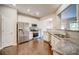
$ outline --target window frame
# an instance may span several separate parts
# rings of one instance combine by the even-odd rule
[[[77,15],[78,9],[77,4],[71,4],[68,6],[59,13],[58,16],[60,19],[60,25],[62,30],[62,26],[63,26],[65,25],[61,25],[65,23],[62,23],[61,14],[61,13],[70,7],[70,6],[75,5],[76,5],[76,13],[75,17],[71,17],[76,19],[75,22],[71,22],[73,23],[77,23],[76,22],[78,18],[77,19],[78,13]],[[67,29],[67,26],[64,27],[65,30],[69,30],[71,29]],[[68,19],[69,19],[69,18],[68,17]]]

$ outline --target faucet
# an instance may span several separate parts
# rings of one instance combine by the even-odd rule
[[[69,38],[70,37],[67,31],[68,30],[65,30],[65,34],[66,38]]]

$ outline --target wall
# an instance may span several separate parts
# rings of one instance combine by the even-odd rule
[[[53,19],[52,18],[48,18],[50,19],[47,19],[40,21],[40,26],[38,27],[40,27],[42,31],[47,31],[48,29],[52,29],[53,28],[53,24],[52,23]]]
[[[40,22],[39,28],[40,26],[41,33],[40,37],[41,35],[42,38],[43,39],[46,41],[49,41],[49,34],[47,32],[48,30],[53,28],[53,22],[52,24],[53,20],[53,15],[51,15],[41,18],[39,24]]]
[[[53,14],[53,23],[52,21],[53,25],[53,29],[60,29],[60,20],[58,16],[56,15],[58,14]]]
[[[53,22],[52,24],[53,20],[53,15],[51,15],[41,18],[39,23],[41,24],[39,26],[42,31],[47,31],[47,29],[52,29],[53,27]]]
[[[13,45],[16,45],[16,29],[17,15],[17,10],[9,7],[4,6],[0,6],[0,14],[2,17],[2,48],[5,47]]]

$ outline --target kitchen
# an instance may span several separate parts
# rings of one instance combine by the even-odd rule
[[[36,5],[28,4],[16,4],[16,6],[10,5],[1,5],[0,8],[1,12],[0,14],[4,20],[2,23],[3,27],[1,30],[5,30],[1,33],[3,34],[0,33],[1,36],[2,34],[2,43],[3,41],[1,49],[4,49],[5,47],[12,46],[17,46],[15,45],[19,46],[19,44],[22,44],[27,43],[33,40],[34,39],[38,40],[39,41],[43,40],[47,42],[49,43],[47,44],[50,44],[53,55],[71,55],[75,54],[75,55],[77,54],[78,56],[79,52],[79,46],[78,41],[79,43],[79,36],[78,38],[79,34],[79,5],[77,4],[45,4],[47,5],[40,4]],[[6,31],[5,28],[8,27],[8,28]],[[7,22],[6,19],[9,19]],[[18,46],[17,49],[19,49]],[[8,11],[8,16],[7,14]],[[11,10],[11,14],[10,12]],[[38,12],[39,11],[41,12]],[[15,13],[12,13],[13,12]],[[10,24],[12,25],[9,25]]]

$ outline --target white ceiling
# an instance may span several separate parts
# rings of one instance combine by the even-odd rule
[[[18,8],[17,9],[20,14],[22,14],[32,17],[38,18],[42,18],[42,17],[50,15],[57,11],[57,9],[62,5],[60,4],[13,4],[15,5],[9,4],[1,4],[7,6],[14,8]],[[28,10],[29,8],[30,10],[31,11]],[[28,11],[29,11],[29,12],[28,13]]]
[[[41,18],[41,17],[47,16],[47,15],[53,14],[54,12],[56,12],[57,9],[60,7],[60,4],[17,4],[16,7],[18,9],[18,12],[26,14],[27,15],[33,16],[38,18]],[[28,9],[30,9],[29,11]],[[28,11],[27,10],[28,10]]]

